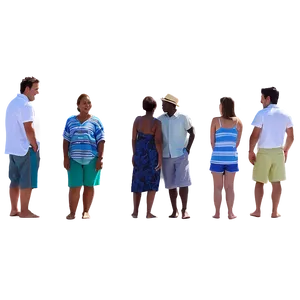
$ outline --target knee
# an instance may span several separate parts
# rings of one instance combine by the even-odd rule
[[[225,187],[225,191],[226,193],[230,192],[228,193],[232,192],[233,192],[233,185],[229,184],[225,185],[224,189]]]
[[[215,192],[222,192],[223,186],[222,184],[215,184],[214,187]]]

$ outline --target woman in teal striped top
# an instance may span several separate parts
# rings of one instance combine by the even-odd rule
[[[83,211],[82,218],[86,219],[90,218],[89,213],[89,209],[92,203],[94,194],[94,186],[99,185],[100,181],[100,172],[102,168],[102,162],[104,146],[104,131],[103,126],[98,118],[89,114],[89,112],[92,106],[89,96],[85,94],[79,96],[77,103],[77,108],[79,112],[79,115],[70,117],[67,121],[63,135],[64,139],[63,143],[64,159],[64,166],[68,172],[68,184],[70,188],[69,195],[70,214],[67,217],[67,219],[74,219],[80,195],[81,186],[84,186],[83,199]]]

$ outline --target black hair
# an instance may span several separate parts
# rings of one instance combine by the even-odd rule
[[[76,106],[79,105],[81,100],[84,98],[89,98],[93,101],[92,95],[87,91],[84,90],[84,91],[79,92],[73,99],[73,106],[75,111],[80,112],[80,109]]]
[[[157,106],[157,104],[155,100],[150,96],[148,96],[144,98],[143,103],[143,109],[146,111],[150,112],[154,110]]]
[[[280,96],[279,89],[278,89],[274,87],[270,88],[264,88],[259,91],[259,94],[261,94],[265,97],[264,98],[270,97],[270,102],[273,104],[279,104],[280,102]]]
[[[32,88],[33,83],[39,83],[39,80],[34,77],[25,77],[22,81],[20,85],[20,93],[23,94],[26,88],[27,87]]]

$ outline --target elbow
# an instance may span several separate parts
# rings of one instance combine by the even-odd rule
[[[162,146],[162,140],[160,139],[155,139],[155,144],[160,146],[161,144]]]

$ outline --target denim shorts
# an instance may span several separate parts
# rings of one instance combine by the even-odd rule
[[[174,189],[178,187],[186,187],[191,185],[191,180],[190,176],[189,167],[188,153],[184,152],[182,156],[174,158],[163,158],[162,163],[162,171],[165,184],[165,188],[170,189]]]
[[[213,172],[219,173],[230,172],[232,173],[237,172],[239,171],[238,166],[238,164],[215,164],[211,163],[210,167],[210,171]]]
[[[10,187],[12,188],[19,187],[20,189],[37,188],[38,180],[38,174],[39,164],[40,160],[39,151],[36,152],[30,147],[26,155],[22,156],[13,155],[9,155],[9,177],[11,181]]]

